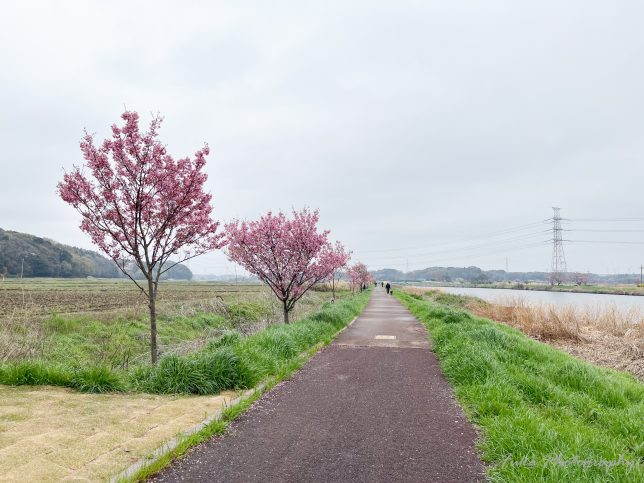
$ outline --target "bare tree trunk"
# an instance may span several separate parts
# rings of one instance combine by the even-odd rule
[[[288,310],[286,302],[284,302],[283,305],[283,310],[284,322],[285,324],[289,324],[289,310]]]
[[[150,322],[150,339],[151,343],[150,347],[152,364],[156,364],[158,360],[157,332],[156,307],[156,292],[153,281],[148,277],[148,292],[149,300]]]
[[[335,272],[333,273],[332,282],[332,302],[335,302]]]

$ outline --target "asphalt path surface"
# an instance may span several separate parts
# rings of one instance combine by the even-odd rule
[[[165,482],[187,481],[220,482],[463,482],[484,481],[484,468],[474,449],[476,433],[453,398],[451,389],[429,347],[426,330],[400,303],[378,287],[362,315],[338,337],[335,342],[321,351],[290,379],[281,383],[257,402],[233,424],[226,435],[215,437],[188,452],[186,456],[158,474],[152,481]]]

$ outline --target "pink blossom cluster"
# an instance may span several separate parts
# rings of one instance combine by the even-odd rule
[[[96,245],[116,262],[125,273],[126,262],[133,261],[151,281],[157,279],[171,267],[163,268],[171,255],[183,261],[222,246],[222,234],[217,233],[219,223],[212,220],[211,195],[203,190],[207,175],[203,170],[209,150],[207,144],[195,153],[194,159],[186,158],[175,160],[158,139],[158,130],[163,119],[158,116],[153,119],[147,131],[142,133],[139,129],[139,115],[135,112],[127,111],[122,114],[123,126],[112,125],[112,136],[97,146],[92,136],[86,132],[80,145],[89,173],[76,166],[58,185],[58,191],[62,199],[76,208],[82,216],[81,229],[88,234]]]
[[[306,208],[299,212],[293,211],[291,219],[281,212],[277,214],[270,212],[255,221],[235,221],[226,225],[225,229],[228,257],[265,282],[282,302],[284,307],[285,322],[288,320],[288,313],[307,290],[317,283],[328,279],[338,269],[346,265],[349,259],[349,254],[339,242],[332,244],[328,239],[329,232],[325,230],[320,232],[317,227],[319,216],[318,211],[311,212]]]
[[[365,264],[358,262],[347,269],[347,274],[349,278],[349,282],[352,289],[352,291],[365,285],[369,285],[373,282],[373,278],[368,270],[367,266]]]

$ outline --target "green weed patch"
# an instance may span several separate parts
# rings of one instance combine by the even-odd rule
[[[193,320],[182,317],[179,328],[165,329],[171,331],[200,329],[216,326],[222,329],[221,335],[209,342],[203,349],[189,355],[170,355],[162,357],[157,366],[141,365],[128,371],[101,365],[80,365],[84,352],[92,347],[82,345],[83,337],[76,331],[89,330],[95,333],[97,329],[89,321],[82,330],[83,323],[52,319],[51,324],[64,332],[56,334],[60,341],[65,340],[65,347],[72,355],[67,364],[56,364],[45,361],[28,361],[3,364],[0,368],[0,384],[15,385],[49,385],[70,387],[85,392],[136,391],[164,394],[215,394],[227,389],[244,389],[252,387],[265,378],[275,375],[301,357],[301,353],[319,344],[328,343],[336,333],[361,312],[368,300],[369,294],[364,293],[354,297],[341,300],[334,304],[326,302],[320,310],[309,317],[287,325],[281,324],[273,325],[262,331],[246,337],[233,329],[222,325],[219,316],[198,316]],[[126,324],[118,329],[123,331],[123,344],[132,343]],[[134,328],[138,322],[132,322]]]

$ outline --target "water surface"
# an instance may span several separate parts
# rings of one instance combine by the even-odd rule
[[[433,287],[449,293],[465,295],[478,297],[487,301],[501,304],[512,299],[520,298],[529,303],[545,303],[563,306],[567,305],[582,308],[592,308],[614,306],[623,311],[635,308],[644,312],[644,296],[634,296],[610,294],[597,294],[562,292],[504,289],[449,287]],[[430,287],[417,287],[426,289]]]

